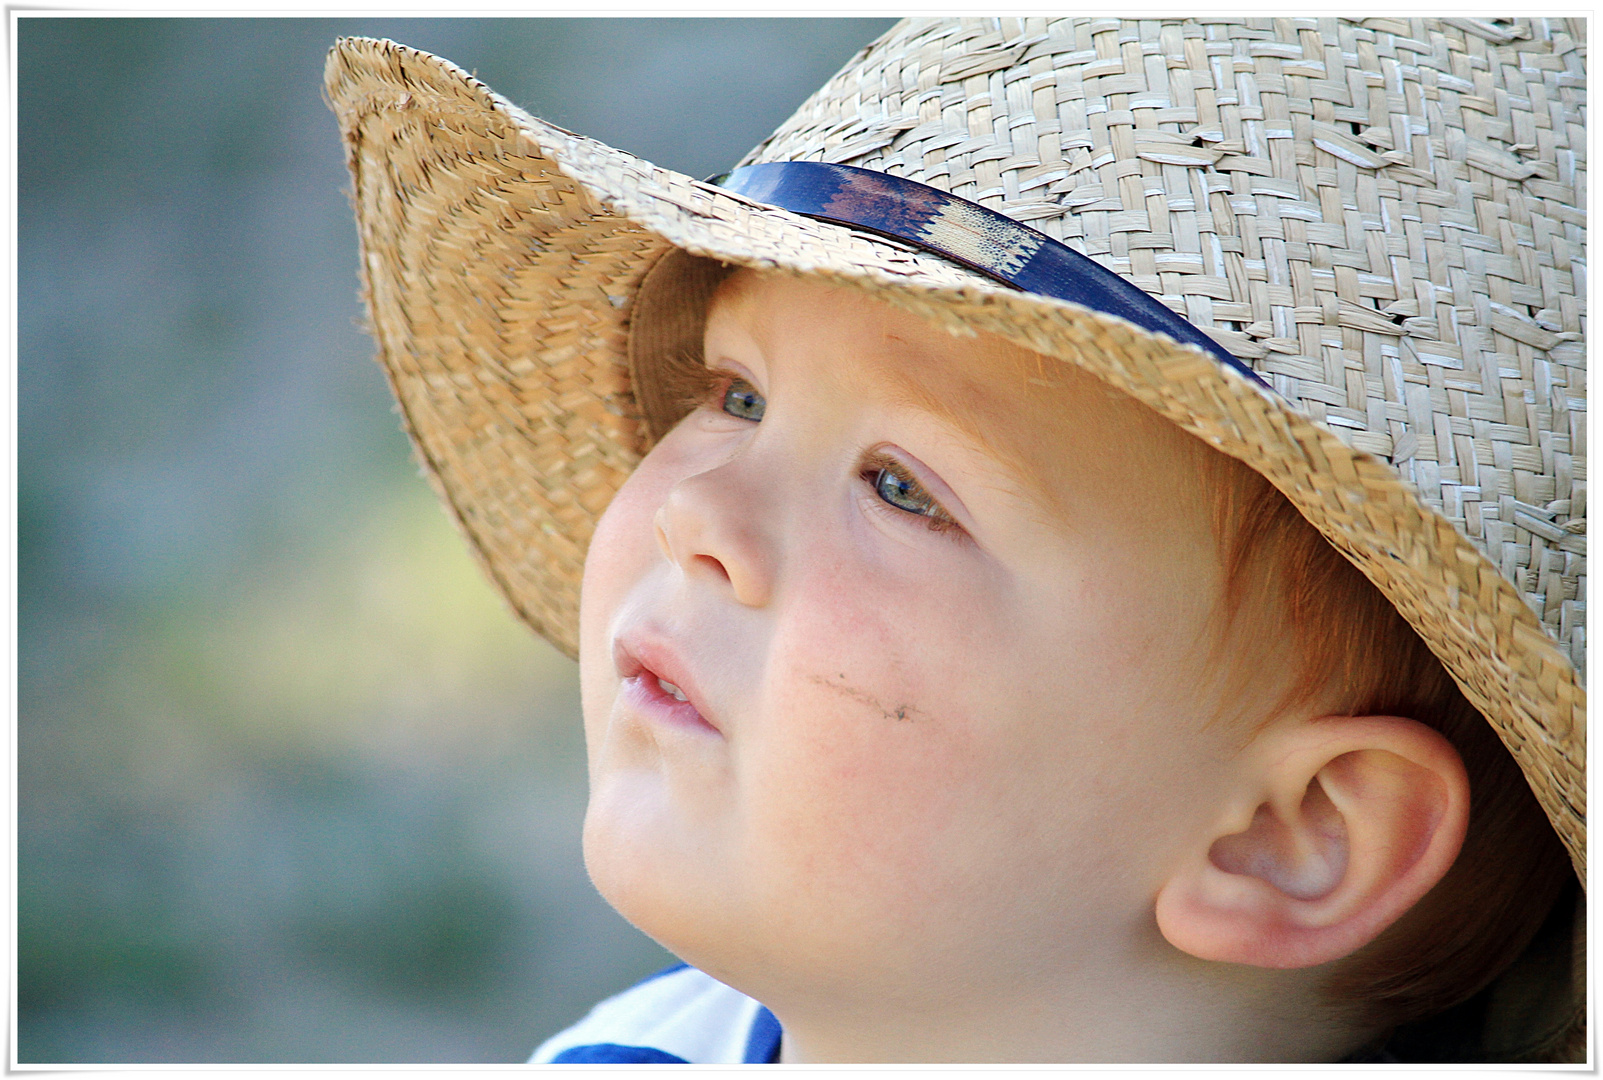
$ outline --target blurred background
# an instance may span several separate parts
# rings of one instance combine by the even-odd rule
[[[484,583],[415,467],[359,321],[356,242],[337,127],[320,96],[324,52],[339,34],[386,36],[452,59],[530,112],[697,177],[724,170],[767,133],[890,20],[319,20],[29,17],[18,20],[18,712],[17,719],[18,1059],[22,1062],[516,1062],[590,1006],[672,959],[612,913],[589,886],[578,849],[585,785],[575,666],[515,622]]]

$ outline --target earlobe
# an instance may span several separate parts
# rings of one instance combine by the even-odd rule
[[[1192,847],[1158,894],[1156,912],[1159,928],[1171,944],[1197,957],[1278,968],[1309,967],[1347,956],[1379,935],[1438,882],[1457,856],[1468,820],[1469,785],[1458,754],[1441,734],[1413,720],[1393,717],[1324,717],[1263,735],[1246,752],[1248,765],[1235,803],[1225,808],[1214,833]]]

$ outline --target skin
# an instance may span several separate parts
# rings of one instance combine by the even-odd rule
[[[852,292],[800,279],[739,273],[709,311],[705,357],[718,378],[706,400],[652,450],[611,503],[592,540],[581,600],[581,677],[591,783],[584,852],[595,885],[622,914],[690,963],[767,1004],[784,1024],[784,1061],[1332,1060],[1360,1038],[1313,1007],[1314,972],[1204,962],[1166,942],[1153,915],[1157,896],[1188,865],[1203,883],[1169,904],[1184,931],[1191,896],[1215,896],[1208,854],[1225,815],[1253,836],[1255,770],[1294,755],[1242,755],[1240,731],[1211,721],[1219,707],[1200,645],[1219,581],[1217,546],[1193,478],[1196,443],[1136,403],[994,338],[961,338]],[[917,481],[933,498],[898,507],[884,498],[882,468]],[[677,708],[630,650],[648,654],[690,697]],[[725,392],[747,388],[765,405],[760,422],[728,413]]]

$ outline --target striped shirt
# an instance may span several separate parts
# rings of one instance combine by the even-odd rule
[[[781,1028],[773,1014],[756,1001],[686,964],[678,964],[654,975],[635,986],[596,1005],[582,1020],[543,1043],[529,1060],[533,1063],[662,1063],[729,1064],[778,1062]]]

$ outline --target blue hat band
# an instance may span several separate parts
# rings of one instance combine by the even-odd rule
[[[1138,287],[1049,236],[983,206],[926,185],[881,172],[841,165],[801,161],[750,165],[712,179],[712,183],[753,200],[821,220],[890,237],[934,253],[1021,291],[1064,300],[1124,319],[1143,328],[1198,347],[1260,385],[1268,387],[1260,376],[1209,336]]]

